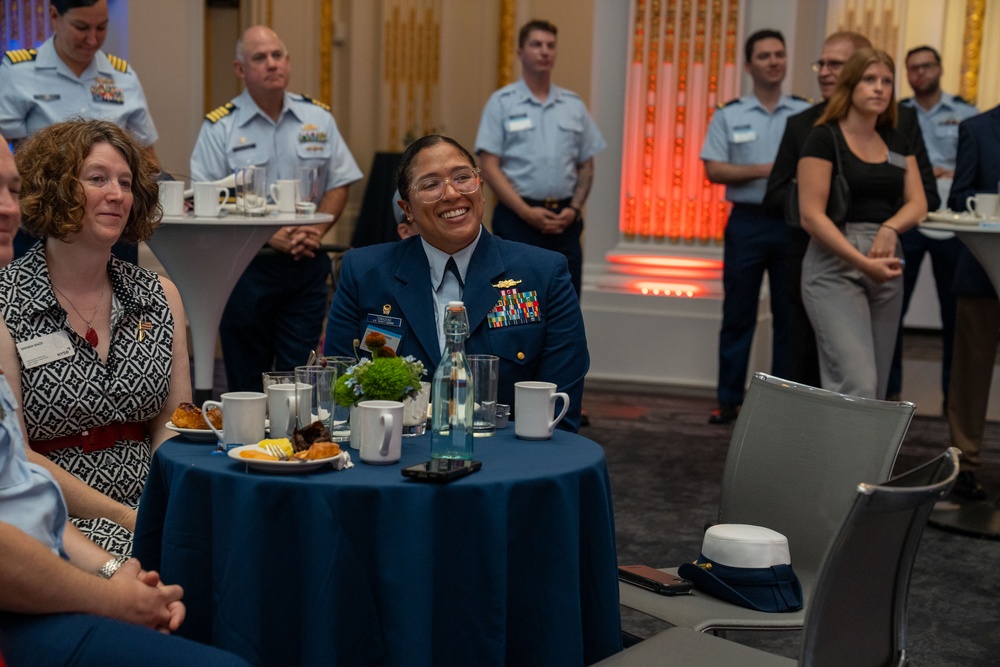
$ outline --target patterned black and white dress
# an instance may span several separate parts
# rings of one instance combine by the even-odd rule
[[[64,330],[75,350],[72,356],[30,368],[21,367],[22,409],[30,440],[48,440],[112,423],[149,421],[161,411],[169,391],[174,323],[165,294],[156,274],[112,257],[108,266],[113,290],[112,337],[107,362],[102,362],[95,349],[73,330],[52,289],[45,258],[44,243],[39,243],[0,273],[0,312],[16,344]],[[144,441],[120,440],[112,448],[86,453],[79,447],[56,450],[46,456],[97,490],[130,507],[137,507],[149,468],[151,445],[148,434]],[[93,519],[73,519],[74,524],[106,550],[123,556],[131,553],[132,533],[105,518]]]

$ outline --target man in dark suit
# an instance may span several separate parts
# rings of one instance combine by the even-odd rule
[[[841,68],[856,50],[873,46],[863,35],[852,32],[836,32],[827,37],[819,60],[811,65],[816,73],[823,102],[788,118],[783,136],[768,181],[763,206],[772,215],[784,217],[784,207],[789,188],[794,180],[803,142],[809,131],[822,114],[835,87]],[[802,263],[810,238],[808,233],[801,229],[799,221],[787,221],[792,228],[788,237],[785,275],[787,282],[788,314],[787,379],[817,387],[821,385],[815,334],[801,299],[801,283]],[[898,107],[898,125],[900,132],[914,143],[914,147],[929,210],[936,210],[940,204],[936,183],[915,112],[908,107]]]
[[[1000,301],[990,279],[968,249],[963,247],[956,271],[954,287],[957,296],[955,334],[947,412],[953,445],[962,451],[961,470],[951,495],[968,500],[984,500],[988,495],[976,480],[975,472],[978,468],[994,365],[1000,340]],[[1000,176],[1000,106],[960,123],[955,174],[949,198],[949,208],[956,211],[966,210],[966,198],[979,192],[996,193]]]
[[[590,365],[583,320],[565,258],[557,253],[492,236],[481,225],[484,202],[480,176],[470,153],[449,138],[431,136],[416,141],[403,156],[398,182],[402,209],[420,234],[399,242],[356,249],[345,254],[338,286],[330,311],[324,347],[327,355],[355,355],[353,341],[362,340],[370,329],[380,330],[398,355],[410,355],[422,361],[432,375],[442,355],[443,341],[440,319],[443,306],[454,297],[465,302],[471,333],[466,342],[466,353],[494,354],[500,358],[498,402],[514,405],[514,383],[523,380],[550,381],[570,396],[570,409],[559,426],[575,432],[579,426],[583,380]]]

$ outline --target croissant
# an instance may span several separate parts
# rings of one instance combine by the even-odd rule
[[[335,443],[318,441],[310,445],[309,449],[295,454],[295,457],[305,460],[314,460],[330,458],[339,455],[341,451],[340,447]]]
[[[208,426],[205,422],[203,418],[202,410],[193,404],[185,402],[180,404],[175,410],[171,417],[171,421],[177,428],[208,430]],[[218,408],[213,407],[208,412],[208,417],[217,429],[222,429],[222,414]]]

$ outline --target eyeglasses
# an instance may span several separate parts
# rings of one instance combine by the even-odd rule
[[[811,64],[812,71],[818,73],[826,68],[833,73],[837,73],[842,68],[846,61],[828,60],[819,60]]]
[[[927,72],[933,69],[938,66],[937,63],[930,62],[928,63],[923,63],[907,66],[907,70],[910,72]]]
[[[477,191],[480,185],[480,169],[467,168],[456,171],[449,178],[430,177],[417,181],[410,189],[415,190],[420,201],[426,204],[431,204],[440,200],[444,195],[446,184],[450,183],[459,194],[471,194]]]

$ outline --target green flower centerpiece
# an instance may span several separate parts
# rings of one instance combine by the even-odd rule
[[[385,346],[385,337],[373,331],[366,336],[365,343],[374,357],[361,359],[338,377],[334,385],[334,400],[338,405],[350,407],[351,435],[351,446],[356,449],[360,447],[359,434],[355,428],[358,403],[368,400],[383,400],[404,402],[404,423],[408,399],[416,399],[421,393],[421,378],[426,371],[422,362],[410,356],[398,357],[391,348]],[[354,340],[355,355],[361,342]]]
[[[385,337],[373,331],[365,338],[365,343],[373,355],[372,359],[365,358],[349,368],[337,379],[334,389],[334,398],[337,404],[344,406],[356,406],[360,401],[373,400],[405,401],[403,399],[416,397],[421,388],[421,378],[426,372],[423,363],[411,356],[403,357],[396,356],[393,350],[385,346]],[[359,341],[355,340],[355,351],[359,346]]]

